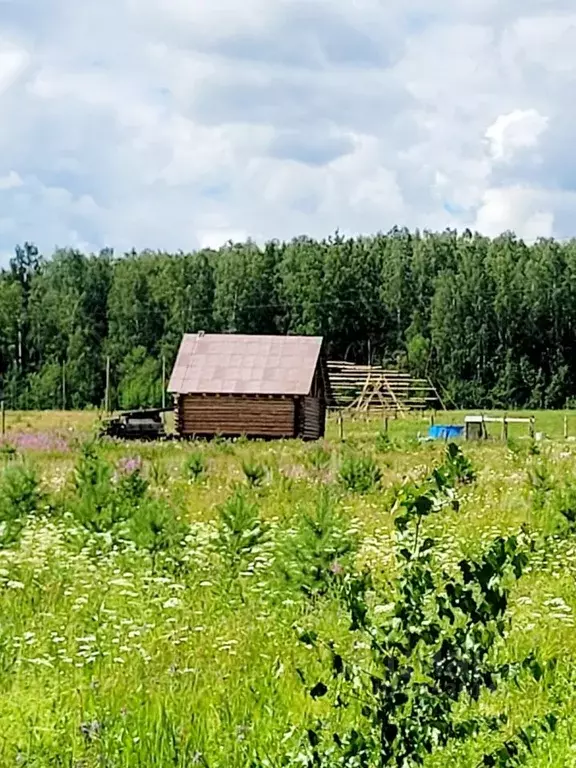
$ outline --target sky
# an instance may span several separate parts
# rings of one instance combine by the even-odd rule
[[[398,226],[434,230],[471,228],[492,236],[511,229],[524,239],[576,236],[576,6],[569,0],[159,0],[0,0],[0,265],[6,262],[16,243],[35,242],[45,254],[61,246],[93,251],[109,246],[117,252],[146,248],[176,251],[219,246],[230,240],[288,238],[304,234],[312,236],[371,234]]]

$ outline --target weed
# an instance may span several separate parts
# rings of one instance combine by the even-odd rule
[[[175,552],[182,545],[190,527],[162,500],[147,500],[146,503],[140,505],[130,519],[128,527],[128,536],[139,548],[146,549],[153,555],[161,553]]]
[[[184,473],[186,478],[192,482],[196,482],[206,474],[206,462],[202,453],[198,452],[194,452],[187,457],[184,464]]]
[[[72,500],[72,510],[75,517],[87,530],[100,533],[109,532],[119,536],[122,523],[129,519],[147,495],[148,484],[141,474],[142,461],[135,459],[127,459],[119,463],[116,475],[113,476],[112,468],[98,453],[94,445],[90,444],[84,447],[74,471],[74,486],[76,490],[76,498]]]
[[[367,493],[375,489],[379,486],[382,476],[381,470],[370,456],[361,456],[349,455],[342,462],[339,473],[339,479],[342,485],[349,491],[362,494]]]
[[[551,469],[549,463],[543,458],[531,464],[533,465],[527,469],[527,479],[528,485],[532,493],[532,503],[535,511],[539,512],[545,507],[547,499],[554,486]]]
[[[387,431],[381,430],[376,436],[375,442],[376,450],[381,453],[386,453],[394,449],[394,445]]]
[[[18,452],[15,446],[10,443],[2,443],[0,446],[0,458],[3,458],[9,461],[17,457]]]
[[[154,458],[150,463],[150,468],[149,470],[151,483],[156,487],[160,488],[164,488],[167,484],[169,480],[169,475],[163,462],[159,458]]]
[[[249,500],[243,490],[237,489],[229,499],[219,507],[219,535],[218,542],[221,551],[232,572],[236,574],[242,564],[265,539],[267,531],[267,527],[261,519],[257,505]]]
[[[422,426],[421,417],[389,420],[389,437],[394,449],[376,453],[381,417],[347,421],[344,446],[330,417],[325,441],[312,445],[298,440],[140,444],[105,440],[80,448],[66,435],[69,453],[40,449],[37,438],[22,440],[16,460],[0,456],[0,510],[5,519],[0,547],[0,670],[7,695],[0,698],[0,713],[4,724],[0,765],[67,766],[262,768],[316,764],[314,768],[379,768],[383,765],[519,766],[572,765],[576,644],[576,443],[561,440],[563,414],[542,413],[539,428],[558,437],[541,444],[541,455],[530,455],[525,438],[514,457],[498,440],[469,446],[473,465],[447,444],[409,442]],[[372,493],[347,493],[345,484],[324,482],[339,458],[371,456],[387,477]],[[21,418],[21,432],[58,435],[73,423],[86,435],[96,414],[46,413]],[[210,482],[201,487],[183,480],[184,460],[196,451],[206,458]],[[266,468],[265,488],[250,487],[241,467],[242,458]],[[4,463],[9,470],[32,469],[39,483],[4,483]],[[19,414],[7,413],[10,439]],[[181,478],[163,485],[163,468]]]
[[[250,487],[260,487],[263,483],[266,476],[266,470],[264,466],[252,460],[244,460],[242,463],[242,468],[246,481]]]
[[[136,506],[146,496],[148,489],[148,481],[142,476],[142,461],[138,458],[131,458],[119,463],[116,478],[116,493],[119,504],[120,503]]]
[[[312,469],[319,472],[320,471],[325,470],[330,466],[332,455],[330,451],[325,447],[321,445],[314,445],[311,449],[306,452],[305,456],[307,465]]]

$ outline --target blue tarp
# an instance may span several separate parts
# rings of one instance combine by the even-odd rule
[[[439,439],[446,440],[461,437],[464,432],[464,426],[448,425],[436,425],[430,427],[428,433],[428,437],[432,439]]]

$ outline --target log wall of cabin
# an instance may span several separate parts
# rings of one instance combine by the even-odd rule
[[[324,436],[325,426],[325,406],[322,400],[316,397],[304,397],[301,402],[301,425],[300,432],[302,437],[307,440],[316,440]]]
[[[295,437],[297,433],[295,399],[291,397],[272,396],[210,395],[179,395],[176,404],[176,428],[179,435],[184,437],[221,435],[226,436],[240,436],[272,438]]]

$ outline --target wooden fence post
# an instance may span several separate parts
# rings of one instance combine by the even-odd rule
[[[563,419],[563,428],[564,440],[568,440],[568,418],[566,413],[565,412]]]
[[[533,415],[531,415],[530,418],[530,428],[529,426],[530,434],[530,438],[534,440],[535,434],[535,419]]]
[[[0,419],[1,423],[1,435],[4,436],[5,434],[5,403],[3,399],[0,404],[0,409],[1,415]]]
[[[502,438],[504,442],[507,442],[508,438],[508,426],[507,415],[504,415],[503,419],[502,428]]]
[[[342,443],[344,440],[344,427],[343,416],[342,411],[339,411],[338,414],[339,438]]]

